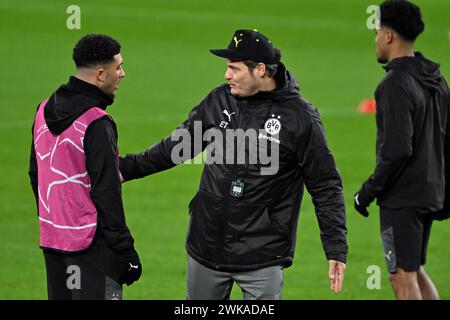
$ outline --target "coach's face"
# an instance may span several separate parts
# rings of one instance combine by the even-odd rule
[[[253,72],[242,62],[233,62],[229,60],[226,61],[227,67],[225,77],[230,87],[231,94],[243,97],[248,96],[255,95],[258,91],[258,79],[254,74],[256,69],[253,70]]]
[[[106,93],[113,96],[118,88],[121,79],[125,76],[125,72],[122,66],[123,62],[123,59],[120,53],[119,53],[114,56],[114,61],[110,63],[104,64],[97,69],[97,74],[100,81],[100,88]]]
[[[391,44],[392,40],[392,32],[389,30],[382,27],[383,28],[375,29],[376,35],[375,39],[376,45],[376,54],[378,62],[383,64],[388,62],[389,60],[389,45]]]

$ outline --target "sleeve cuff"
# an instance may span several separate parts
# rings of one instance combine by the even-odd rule
[[[131,156],[128,155],[124,157],[120,156],[119,159],[119,169],[122,176],[124,180],[124,182],[127,181],[133,180],[133,178],[131,174],[132,172],[132,162],[133,160]]]
[[[326,256],[328,261],[330,260],[334,260],[339,261],[345,263],[346,263],[347,257],[345,254],[327,254]]]

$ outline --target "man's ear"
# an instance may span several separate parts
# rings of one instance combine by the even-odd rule
[[[103,83],[105,80],[105,75],[106,77],[105,71],[103,67],[97,67],[96,70],[96,77],[97,81],[100,81],[98,82]]]
[[[386,43],[388,44],[392,44],[392,43],[394,39],[394,31],[390,30],[386,30],[386,34],[385,35],[386,39]]]
[[[256,68],[257,76],[262,77],[265,75],[266,71],[266,65],[263,63],[258,63],[257,67]]]

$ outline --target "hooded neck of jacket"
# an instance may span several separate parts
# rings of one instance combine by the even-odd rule
[[[109,95],[105,93],[98,87],[73,76],[71,76],[66,84],[60,86],[50,97],[44,110],[44,115],[46,123],[51,133],[59,135],[64,131],[81,115],[92,107],[98,107],[104,110],[114,102],[114,95]]]
[[[412,57],[407,56],[394,59],[387,64],[384,68],[386,71],[395,70],[402,70],[407,72],[432,94],[437,91],[441,88],[441,83],[443,79],[439,69],[440,65],[432,61],[427,59],[419,52],[415,52],[415,55]]]

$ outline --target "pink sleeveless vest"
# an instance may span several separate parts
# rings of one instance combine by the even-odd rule
[[[90,180],[87,172],[83,141],[87,127],[95,120],[108,113],[97,107],[91,108],[74,121],[72,125],[59,135],[53,135],[47,127],[44,116],[44,109],[48,100],[44,100],[40,105],[36,115],[33,136],[38,172],[39,219],[40,229],[40,246],[44,248],[50,248],[68,252],[80,251],[89,247],[96,232],[97,220],[97,212],[94,204],[89,195],[91,189]]]

